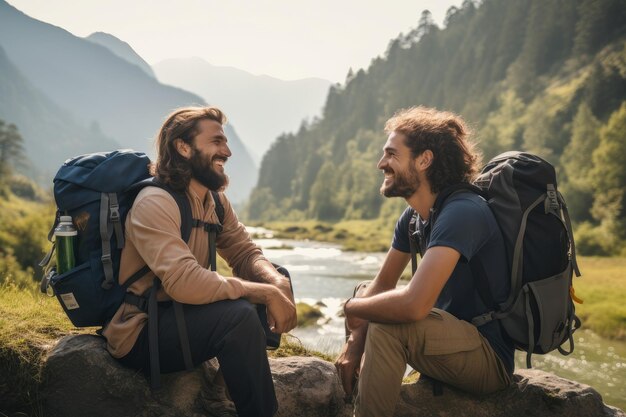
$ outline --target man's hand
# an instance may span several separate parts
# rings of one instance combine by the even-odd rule
[[[297,314],[290,288],[287,292],[292,296],[288,298],[282,290],[283,289],[275,288],[272,295],[271,294],[266,303],[267,311],[268,324],[271,331],[277,333],[285,333],[296,327],[297,323]]]
[[[267,307],[268,324],[271,330],[276,333],[284,333],[294,328],[297,324],[297,320],[295,304],[280,290],[275,286],[271,284],[252,282],[244,280],[239,280],[244,288],[244,292],[243,297],[254,304],[263,304]]]
[[[335,362],[335,366],[337,370],[342,386],[346,395],[346,401],[351,401],[360,368],[361,359],[364,352],[365,342],[367,330],[367,322],[363,321],[364,325],[353,329],[339,356]]]

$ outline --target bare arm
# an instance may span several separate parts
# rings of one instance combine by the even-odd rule
[[[337,370],[345,392],[348,398],[351,398],[357,374],[359,369],[361,358],[363,354],[368,325],[368,321],[360,318],[346,311],[346,324],[350,332],[348,339],[335,363]],[[367,288],[361,296],[366,297],[384,293],[393,289],[396,285],[400,277],[410,258],[409,254],[404,253],[391,248],[388,252],[379,271],[371,285]]]
[[[408,286],[401,289],[395,289],[373,295],[367,298],[352,299],[345,307],[346,315],[354,316],[366,320],[389,323],[399,323],[416,321],[424,318],[433,307],[442,289],[452,273],[460,257],[460,253],[454,249],[442,246],[430,248],[423,257],[415,274],[412,278]]]
[[[253,265],[251,269],[251,281],[269,284],[276,287],[294,304],[294,297],[289,280],[289,279],[278,272],[271,262],[270,262],[265,259],[258,259]]]

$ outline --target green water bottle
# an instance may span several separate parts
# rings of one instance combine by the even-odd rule
[[[60,222],[54,231],[56,246],[56,257],[57,273],[60,275],[70,270],[75,266],[74,243],[77,235],[77,231],[72,222],[72,216],[60,216]]]

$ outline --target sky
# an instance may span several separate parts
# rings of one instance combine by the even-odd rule
[[[83,37],[97,31],[109,33],[130,44],[132,48],[150,64],[173,58],[200,57],[214,65],[235,67],[258,75],[263,74],[286,80],[316,77],[342,83],[349,69],[367,68],[373,58],[384,54],[390,40],[416,27],[422,11],[428,8],[438,26],[442,26],[447,9],[451,6],[460,6],[463,0],[390,0],[382,1],[360,0],[149,0],[7,0],[10,4],[32,17],[63,28],[77,36]]]

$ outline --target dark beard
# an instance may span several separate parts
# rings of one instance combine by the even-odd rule
[[[213,161],[220,158],[214,156],[210,162],[207,162],[205,157],[194,147],[192,149],[192,154],[189,160],[191,167],[193,177],[210,190],[217,191],[228,183],[228,176],[225,174],[217,172],[212,166]]]
[[[380,193],[386,197],[397,197],[408,198],[413,195],[420,185],[420,182],[417,171],[411,164],[406,174],[400,174],[396,172],[391,186],[387,187],[381,186]]]

